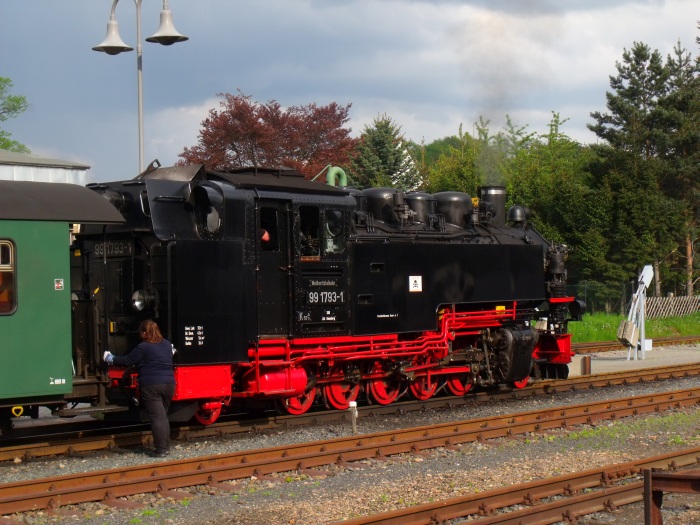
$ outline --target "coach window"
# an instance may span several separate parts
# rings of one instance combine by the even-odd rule
[[[8,241],[0,241],[0,315],[13,313],[16,307],[16,287],[14,255],[13,244]]]
[[[279,241],[278,243],[279,233],[277,209],[270,207],[262,207],[260,210],[260,229],[259,234],[261,250],[264,251],[278,251],[279,247]]]
[[[301,258],[310,257],[316,258],[320,257],[319,212],[319,208],[315,206],[299,206],[299,226],[300,254]]]
[[[324,226],[323,230],[324,236],[324,252],[327,254],[334,254],[342,252],[344,248],[343,229],[343,213],[339,210],[329,209],[324,211]]]

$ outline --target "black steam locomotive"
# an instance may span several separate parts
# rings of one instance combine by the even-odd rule
[[[173,417],[195,418],[205,425],[214,421],[225,408],[240,402],[273,399],[289,414],[304,414],[316,401],[341,410],[361,395],[372,403],[389,404],[405,393],[426,400],[441,389],[463,396],[474,385],[510,384],[522,388],[531,377],[566,377],[571,353],[567,323],[581,314],[580,302],[566,295],[565,247],[550,244],[528,225],[526,209],[515,206],[506,213],[503,187],[483,187],[477,200],[459,192],[425,193],[375,187],[361,191],[309,181],[287,169],[247,169],[221,173],[193,165],[165,168],[153,166],[134,180],[88,186],[108,199],[126,219],[122,225],[86,226],[77,237],[72,276],[75,291],[74,318],[79,344],[122,355],[135,346],[139,320],[153,317],[176,348],[176,390]],[[108,401],[115,404],[136,396],[137,383],[132,370],[109,369]]]
[[[5,182],[0,197],[0,325],[6,335],[0,396],[0,432],[6,433],[17,416],[37,416],[39,407],[49,407],[57,415],[122,412],[138,404],[138,383],[135,370],[106,366],[101,357],[105,350],[125,355],[137,344],[139,321],[152,317],[175,347],[176,390],[170,418],[212,424],[227,407],[273,402],[289,414],[302,414],[316,404],[343,410],[355,399],[387,405],[405,394],[424,401],[442,390],[461,396],[475,386],[506,385],[523,388],[531,378],[566,377],[572,354],[567,324],[581,315],[584,306],[566,294],[565,247],[548,243],[529,226],[527,210],[516,205],[506,213],[503,187],[481,187],[479,199],[458,192],[426,193],[374,187],[362,191],[345,188],[342,170],[334,169],[326,177],[332,183],[340,176],[340,185],[316,183],[286,169],[251,169],[212,173],[200,165],[165,168],[155,163],[135,179],[88,186]],[[68,266],[68,225],[81,221],[80,231],[74,229]]]

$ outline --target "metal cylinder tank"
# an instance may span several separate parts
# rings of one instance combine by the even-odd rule
[[[436,212],[436,203],[434,197],[430,194],[423,192],[410,192],[405,195],[405,200],[411,210],[416,214],[414,220],[421,223],[427,223],[430,215],[434,215]]]
[[[466,193],[453,191],[446,191],[434,194],[433,196],[436,202],[436,211],[444,216],[447,223],[461,227],[465,227],[473,210],[473,204],[470,196]]]
[[[395,223],[399,221],[398,216],[395,210],[395,199],[400,199],[404,194],[397,189],[393,188],[367,188],[361,192],[366,199],[367,212],[372,213],[375,220],[391,223]],[[395,195],[401,192],[401,196]]]

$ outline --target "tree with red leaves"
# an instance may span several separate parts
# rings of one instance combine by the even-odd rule
[[[344,127],[349,120],[348,114],[351,104],[342,107],[334,102],[322,107],[313,103],[305,106],[292,106],[284,110],[280,104],[273,100],[263,104],[252,101],[251,97],[240,92],[236,95],[222,93],[221,110],[212,109],[202,124],[198,144],[183,151],[179,156],[182,160],[179,164],[202,163],[209,169],[222,171],[242,167],[291,167],[311,179],[329,164],[342,167],[348,165],[350,156],[358,140],[350,137],[351,128]]]

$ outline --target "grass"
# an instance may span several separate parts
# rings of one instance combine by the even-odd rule
[[[617,422],[571,432],[567,435],[558,439],[562,442],[579,443],[572,448],[606,448],[622,441],[632,444],[638,443],[641,436],[650,437],[656,436],[662,438],[668,446],[690,446],[696,443],[698,438],[697,430],[700,423],[700,412],[693,411],[688,413],[681,412],[635,420]]]
[[[639,445],[640,441],[646,439],[663,443],[670,447],[683,447],[696,446],[700,440],[700,435],[697,431],[700,427],[700,410],[691,410],[687,412],[677,412],[654,414],[639,418],[623,418],[622,420],[601,422],[596,426],[585,426],[571,430],[562,435],[550,436],[537,435],[523,440],[526,445],[542,443],[553,443],[562,445],[564,450],[598,450],[613,449],[619,445],[635,447]],[[523,441],[513,441],[504,442],[500,447],[522,446]]]
[[[580,343],[604,341],[614,341],[617,337],[617,330],[621,321],[626,320],[627,316],[599,313],[584,316],[582,322],[569,322],[569,330],[573,334],[572,341]],[[667,337],[700,334],[700,312],[688,316],[647,319],[645,324],[646,338],[651,339],[662,337]]]

